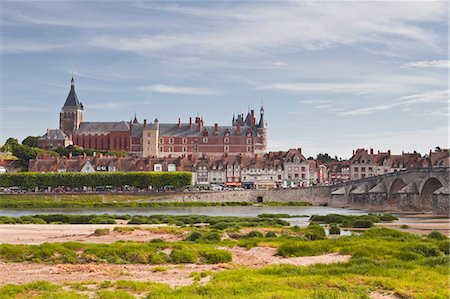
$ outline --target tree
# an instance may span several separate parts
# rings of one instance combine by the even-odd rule
[[[324,154],[320,153],[319,153],[316,158],[318,160],[324,163],[326,163],[334,161],[338,161],[337,156],[334,158],[333,158],[327,153]]]
[[[8,138],[4,145],[1,147],[1,151],[6,152],[11,152],[14,145],[18,145],[19,143],[17,139],[15,138],[9,137],[11,138]]]
[[[17,144],[12,146],[12,151],[13,155],[17,157],[21,162],[24,166],[28,168],[30,158],[31,159],[35,159],[37,154],[37,152],[35,148],[30,147],[26,145]]]
[[[31,147],[38,147],[38,139],[41,137],[37,136],[28,136],[22,141],[22,145],[25,145]]]

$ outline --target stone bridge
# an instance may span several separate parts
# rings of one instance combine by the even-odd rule
[[[363,179],[339,184],[331,186],[331,198],[330,205],[340,207],[385,209],[390,209],[400,211],[414,211],[425,212],[432,211],[438,214],[449,214],[449,182],[450,168],[446,167],[440,167],[438,168],[429,168],[411,169]]]

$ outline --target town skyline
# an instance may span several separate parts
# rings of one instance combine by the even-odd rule
[[[190,3],[175,4],[130,2],[124,10],[121,4],[94,2],[82,5],[74,3],[24,2],[2,2],[1,27],[1,144],[9,137],[22,139],[30,135],[43,135],[47,128],[57,128],[57,116],[66,96],[71,76],[75,77],[79,98],[87,108],[86,121],[128,121],[136,112],[139,120],[157,118],[162,122],[175,123],[179,117],[186,122],[192,115],[203,115],[206,124],[229,125],[233,113],[246,113],[249,105],[257,109],[263,100],[269,129],[268,151],[302,147],[306,156],[326,153],[348,159],[354,149],[363,148],[426,153],[437,146],[448,149],[448,81],[447,30],[448,4],[441,2],[413,3],[394,3],[378,6],[373,3],[284,3],[277,5],[269,2],[258,5],[251,3],[220,3],[215,5]],[[105,11],[97,18],[89,17],[99,10]],[[337,11],[344,19],[336,19],[332,13]],[[394,32],[388,24],[396,24]]]

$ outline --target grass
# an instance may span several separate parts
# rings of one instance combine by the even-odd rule
[[[190,286],[171,288],[164,284],[132,281],[98,282],[93,291],[95,298],[221,298],[369,298],[372,291],[394,294],[400,298],[449,298],[448,280],[450,261],[448,253],[449,238],[434,233],[424,237],[385,228],[372,228],[360,235],[345,236],[334,239],[310,240],[304,236],[306,229],[315,230],[316,225],[309,228],[295,231],[297,236],[280,235],[279,237],[242,239],[238,242],[253,242],[253,245],[268,244],[278,248],[278,253],[284,256],[298,256],[319,255],[332,252],[352,255],[351,261],[344,263],[326,264],[317,264],[305,267],[289,265],[274,265],[259,269],[239,268],[212,273],[208,272],[193,272],[190,277],[196,282],[207,276],[211,276],[212,280],[203,285],[196,283]],[[166,248],[173,249],[169,259],[173,259],[176,254],[182,263],[196,258],[198,263],[205,263],[205,259],[210,259],[208,263],[229,261],[230,253],[221,249],[217,249],[215,245],[199,243],[190,240],[176,243],[150,243],[118,242],[106,245],[97,244],[63,243],[35,245],[0,245],[0,256],[2,261],[10,261],[7,256],[19,257],[19,261],[28,260],[30,247],[40,251],[30,251],[42,258],[54,259],[52,246],[59,250],[63,248],[84,254],[88,251],[93,256],[105,256],[118,255],[124,263],[127,256],[140,260],[140,253],[150,253]],[[0,298],[86,298],[83,283],[55,285],[47,282],[36,282],[31,284],[17,285],[7,285],[0,287]],[[207,232],[201,231],[195,240],[201,239]],[[157,267],[154,271],[167,271],[164,267]],[[91,281],[84,284],[92,285]],[[5,250],[9,253],[5,257]]]
[[[170,202],[164,201],[164,198],[173,196],[173,194],[169,195],[163,193],[159,194],[143,195],[121,194],[50,194],[4,194],[0,195],[0,208],[84,208],[88,209],[95,208],[117,208],[121,207],[126,208],[151,207],[194,207],[217,206],[250,206],[255,204],[255,202],[242,202],[238,201],[234,202]],[[305,202],[270,202],[264,202],[264,206],[309,206],[312,204]]]
[[[343,227],[364,228],[368,228],[373,227],[374,223],[385,222],[389,222],[394,221],[399,219],[391,214],[372,214],[370,213],[366,215],[361,215],[357,216],[353,215],[327,214],[329,215],[314,215],[309,219],[313,222],[325,223],[330,224],[339,224]]]

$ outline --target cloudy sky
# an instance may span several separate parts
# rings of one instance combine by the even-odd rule
[[[249,106],[257,109],[264,102],[269,130],[269,149],[274,150],[301,147],[307,156],[322,152],[345,157],[351,156],[352,149],[363,147],[397,152],[418,150],[423,153],[436,146],[448,147],[448,5],[446,1],[438,2],[303,2],[185,1],[179,2],[121,1],[1,1],[1,129],[0,144],[12,135],[20,140],[29,135],[42,135],[47,128],[58,128],[59,113],[70,87],[70,77],[74,74],[78,96],[84,105],[86,121],[128,120],[136,113],[140,120],[157,118],[162,122],[176,122],[179,116],[186,122],[189,116],[202,115],[207,124],[230,124],[233,113],[247,112]]]

